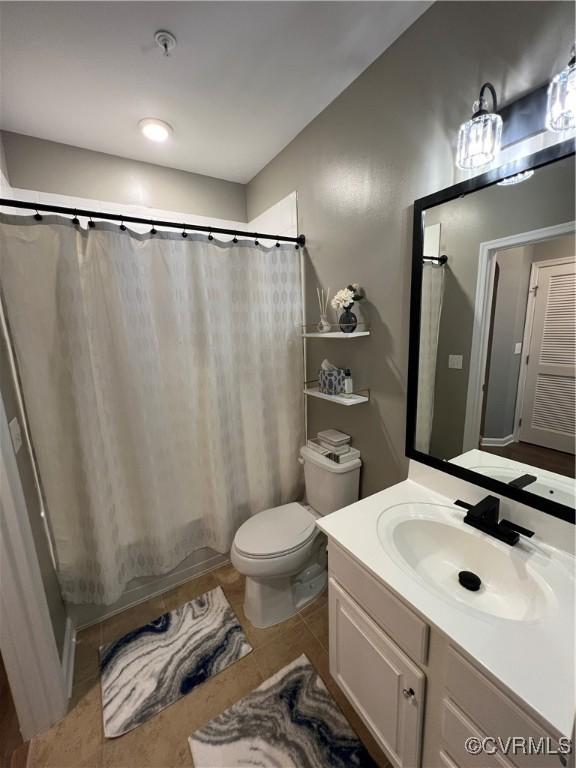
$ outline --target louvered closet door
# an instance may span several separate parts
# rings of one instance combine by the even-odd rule
[[[575,450],[575,426],[576,304],[576,261],[566,264],[543,266],[538,269],[538,286],[535,300],[532,333],[528,359],[520,436],[520,440],[573,454]]]

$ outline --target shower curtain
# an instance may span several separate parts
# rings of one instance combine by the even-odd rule
[[[427,453],[429,452],[433,421],[435,381],[439,331],[443,296],[444,290],[445,266],[424,262],[422,279],[421,314],[418,383],[417,416],[415,446],[417,450]]]
[[[221,243],[196,234],[184,239],[178,234],[139,235],[102,222],[93,230],[81,231],[65,220],[49,216],[41,223],[22,223],[22,217],[0,217],[0,279],[2,299],[14,347],[30,430],[56,547],[59,575],[65,600],[78,603],[113,603],[133,578],[166,573],[197,548],[210,547],[221,553],[228,551],[237,527],[254,512],[296,499],[301,486],[297,452],[303,438],[300,261],[294,246],[263,248],[247,242]]]

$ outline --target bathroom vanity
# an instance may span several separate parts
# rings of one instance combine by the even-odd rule
[[[463,524],[464,511],[449,499],[410,479],[317,521],[329,540],[330,671],[394,765],[406,768],[466,768],[470,766],[530,766],[537,768],[570,764],[563,754],[535,755],[473,755],[466,752],[465,743],[468,737],[528,737],[549,739],[548,752],[559,750],[559,739],[572,734],[574,711],[574,561],[571,555],[540,540],[522,542],[512,548]],[[455,573],[468,568],[482,572],[490,589],[472,593],[460,587]]]
[[[317,521],[328,537],[330,672],[396,768],[543,768],[575,765],[569,739],[574,737],[575,682],[574,431],[576,346],[572,318],[576,316],[576,257],[574,253],[574,144],[568,141],[415,202],[406,452],[410,462],[409,479]],[[522,188],[497,183],[525,171]]]

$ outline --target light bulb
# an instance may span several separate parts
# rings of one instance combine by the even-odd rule
[[[530,169],[513,175],[504,179],[497,183],[498,186],[509,186],[524,182],[530,178],[534,175],[534,170]]]
[[[172,127],[167,123],[161,120],[153,118],[147,118],[140,121],[139,124],[140,130],[144,136],[150,140],[160,143],[166,141],[173,132]]]
[[[571,130],[576,129],[576,59],[574,46],[568,66],[553,78],[548,88],[548,96],[546,120],[546,128],[552,131],[560,133]]]

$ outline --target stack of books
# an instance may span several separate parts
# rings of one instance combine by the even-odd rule
[[[360,457],[360,452],[351,446],[351,437],[344,433],[334,429],[331,429],[318,432],[317,437],[308,439],[307,446],[321,455],[331,460],[341,464],[348,462]]]

